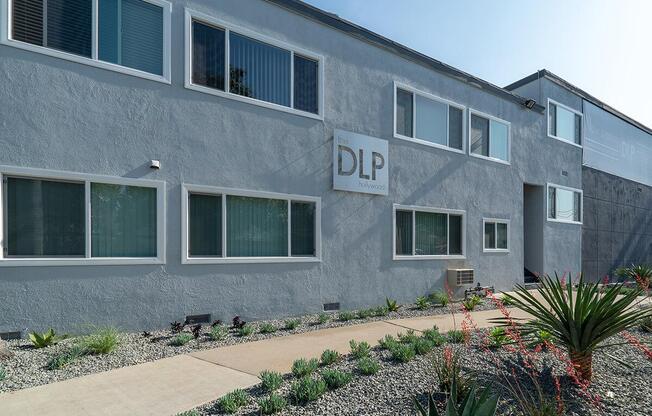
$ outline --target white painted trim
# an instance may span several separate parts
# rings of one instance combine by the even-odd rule
[[[465,210],[441,208],[419,206],[411,205],[393,204],[392,211],[392,260],[443,260],[466,259],[466,237],[467,223]],[[415,211],[423,212],[447,214],[447,231],[450,227],[448,222],[450,214],[458,215],[462,216],[462,255],[418,255],[414,254],[416,234],[415,229]],[[413,224],[412,235],[412,255],[396,255],[396,210],[407,211],[412,211],[412,220]],[[447,241],[447,249],[449,249],[449,241]]]
[[[419,144],[460,154],[466,154],[466,140],[464,140],[466,132],[466,124],[464,121],[466,117],[466,107],[457,103],[418,89],[394,80],[393,87],[393,136],[394,138],[408,141]],[[448,125],[449,119],[449,108],[452,106],[462,111],[462,149],[458,149],[437,143],[422,139],[416,138],[416,96],[418,95],[431,101],[435,101],[447,105],[447,143],[449,143],[449,139],[450,130]],[[397,93],[398,88],[410,92],[413,98],[412,130],[415,137],[411,137],[400,134],[397,131],[396,109]]]
[[[184,54],[184,84],[185,88],[196,91],[255,105],[292,114],[324,121],[324,56],[315,53],[286,42],[277,40],[248,29],[185,7]],[[290,107],[232,93],[228,91],[230,83],[229,76],[229,36],[230,30],[234,32],[261,42],[289,51],[292,57],[290,61],[291,69],[291,88]],[[193,20],[225,30],[225,91],[224,91],[192,83],[192,24]],[[293,108],[294,58],[295,53],[318,62],[318,113],[316,114]]]
[[[164,0],[141,0],[162,7],[163,11],[163,61],[162,76],[107,62],[94,58],[98,54],[97,45],[97,8],[93,7],[92,53],[90,58],[52,49],[47,47],[35,45],[11,39],[11,4],[12,0],[0,0],[7,19],[5,24],[2,28],[2,35],[0,39],[0,43],[12,47],[61,59],[137,77],[168,84],[171,84],[171,61],[170,57],[171,41],[171,3]]]
[[[483,252],[488,253],[510,253],[510,242],[511,238],[510,234],[511,228],[509,219],[491,218],[483,218],[482,225],[482,238]],[[485,247],[485,229],[486,223],[492,223],[496,224],[500,223],[502,224],[506,224],[507,228],[507,249],[498,248],[493,249]],[[497,237],[498,239],[497,231],[497,227],[494,226],[495,230],[495,246],[497,247]]]
[[[583,198],[583,190],[576,188],[560,185],[552,183],[546,183],[545,204],[545,216],[547,221],[560,223],[580,225],[583,224],[584,203]],[[549,206],[550,202],[549,197],[549,190],[552,186],[552,188],[562,189],[578,193],[580,194],[580,222],[572,221],[550,218],[549,217]]]
[[[563,142],[574,146],[579,148],[583,148],[584,136],[583,113],[580,112],[568,106],[551,99],[552,98],[548,98],[547,102],[546,113],[547,135],[549,137]],[[575,114],[580,116],[581,123],[580,130],[580,144],[578,144],[573,141],[551,134],[550,129],[550,122],[549,109],[551,104],[565,109]]]
[[[503,119],[469,108],[468,115],[469,113],[467,128],[468,133],[467,138],[469,155],[474,157],[499,163],[507,165],[511,165],[511,123]],[[507,126],[508,138],[508,152],[506,161],[498,158],[476,154],[471,151],[471,123],[473,114],[480,117],[498,122]],[[491,123],[489,123],[489,143],[491,140]],[[490,148],[490,142],[488,147]]]
[[[19,177],[80,182],[85,184],[85,219],[86,229],[85,252],[84,257],[53,257],[49,258],[21,257],[5,257],[4,252],[5,242],[3,233],[7,223],[1,207],[0,211],[2,218],[0,225],[0,267],[27,266],[62,266],[85,265],[121,265],[144,264],[165,264],[166,258],[166,189],[165,182],[156,180],[138,179],[63,171],[0,165],[0,177]],[[157,257],[151,258],[111,257],[91,257],[91,232],[90,183],[98,183],[155,188],[157,197]],[[5,190],[4,186],[0,194],[0,206],[4,207]]]
[[[182,188],[181,210],[182,214],[182,231],[181,254],[182,264],[222,264],[245,263],[290,263],[321,262],[321,197],[239,189],[189,184],[183,183]],[[235,196],[241,196],[284,200],[288,201],[288,256],[270,257],[227,257],[226,220],[226,195]],[[188,252],[188,196],[192,192],[196,193],[222,195],[222,211],[221,215],[222,227],[222,257],[189,257]],[[315,204],[315,256],[291,256],[291,201],[302,202],[311,202]]]

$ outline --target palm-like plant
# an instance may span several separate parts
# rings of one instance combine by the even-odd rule
[[[538,292],[544,301],[539,300],[523,286],[517,284],[515,293],[504,295],[514,306],[532,315],[536,319],[523,324],[524,332],[543,330],[550,333],[555,343],[567,349],[572,363],[583,380],[589,382],[592,377],[592,354],[597,349],[609,346],[600,343],[622,331],[634,326],[643,318],[650,315],[652,311],[636,308],[637,297],[642,294],[642,290],[635,290],[619,297],[621,285],[617,285],[607,288],[602,294],[598,283],[584,283],[581,276],[576,292],[573,292],[572,286],[561,281],[556,273],[554,278],[542,276]],[[507,316],[495,320],[507,324]]]

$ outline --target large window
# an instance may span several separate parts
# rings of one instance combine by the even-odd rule
[[[184,185],[184,200],[182,209],[186,218],[183,242],[183,256],[184,262],[192,263],[301,261],[313,261],[320,258],[320,198],[260,192],[254,192],[188,185]]]
[[[581,224],[582,220],[582,190],[552,184],[548,184],[548,220],[552,221]]]
[[[510,124],[503,120],[471,110],[470,113],[470,133],[469,138],[471,155],[496,161],[509,163],[510,159]]]
[[[582,113],[581,113],[561,104],[555,102],[549,99],[548,102],[548,136],[581,146],[582,142]]]
[[[485,218],[483,221],[484,236],[483,243],[483,250],[486,252],[507,252],[509,249],[509,220]]]
[[[433,146],[446,148],[448,150],[463,151],[464,107],[423,92],[418,91],[406,86],[395,85],[395,137]]]
[[[464,237],[465,232],[464,211],[458,210],[450,210],[394,205],[394,259],[406,258],[419,259],[454,258],[463,257],[465,244]]]
[[[3,243],[0,265],[99,264],[162,263],[164,258],[163,235],[163,216],[164,186],[162,182],[104,177],[26,169],[0,169],[3,181],[2,198],[3,215],[0,239]]]
[[[67,59],[154,79],[169,81],[169,43],[170,3],[160,0],[11,0],[11,31],[9,35],[9,44]]]
[[[321,58],[313,54],[258,35],[193,12],[187,14],[187,24],[190,28],[187,43],[189,70],[187,75],[187,87],[239,99],[245,98],[250,102],[288,111],[319,116],[321,95],[320,86]]]

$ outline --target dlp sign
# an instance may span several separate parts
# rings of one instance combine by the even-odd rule
[[[384,195],[388,195],[388,141],[341,130],[334,130],[333,163],[333,183],[334,189],[348,191]]]

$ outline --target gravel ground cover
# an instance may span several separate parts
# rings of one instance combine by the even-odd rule
[[[47,370],[47,364],[50,359],[69,350],[76,342],[74,338],[66,339],[55,345],[39,349],[34,348],[29,340],[14,340],[7,342],[14,356],[0,361],[0,367],[4,368],[6,374],[4,380],[0,381],[0,393],[22,389],[64,380],[89,374],[142,363],[199,350],[207,349],[247,342],[329,328],[353,325],[372,321],[444,314],[449,313],[450,307],[433,306],[420,310],[414,304],[404,305],[396,312],[391,312],[384,316],[371,317],[340,322],[337,317],[342,311],[328,314],[328,321],[322,324],[318,322],[319,314],[297,317],[301,322],[295,329],[289,330],[283,329],[288,319],[251,322],[254,329],[253,335],[241,337],[232,329],[223,340],[215,341],[210,338],[210,325],[203,325],[199,339],[193,340],[182,346],[173,346],[169,343],[175,336],[169,329],[153,331],[148,336],[134,332],[123,332],[119,334],[119,343],[117,348],[109,354],[94,356],[90,355],[81,357],[63,368],[55,370]],[[279,330],[271,333],[260,333],[260,328],[266,324],[270,324]],[[483,301],[475,310],[493,309],[494,305],[488,301]],[[185,327],[184,332],[190,334],[190,327]],[[459,304],[455,304],[455,309],[459,310]],[[229,327],[231,322],[225,322]]]
[[[401,364],[392,361],[389,352],[374,348],[371,355],[381,363],[380,372],[371,376],[362,375],[356,369],[355,360],[348,355],[342,362],[328,367],[353,372],[354,380],[344,387],[324,394],[321,398],[304,406],[289,405],[278,415],[414,415],[413,398],[418,397],[425,405],[426,397],[424,393],[438,390],[433,364],[433,355],[442,353],[444,345],[423,356],[416,356],[412,361]],[[591,399],[585,398],[566,373],[563,365],[552,353],[543,351],[536,354],[542,375],[539,383],[548,396],[554,401],[556,393],[553,374],[559,377],[567,415],[649,416],[652,412],[652,361],[633,345],[625,344],[607,349],[607,355],[598,351],[594,356],[594,378],[588,393],[601,397],[597,408]],[[496,369],[496,357],[519,374],[519,382],[524,391],[535,391],[532,383],[519,362],[516,354],[505,349],[488,351],[473,345],[481,345],[479,335],[475,335],[470,345],[452,346],[463,350],[463,373],[475,375],[479,387],[490,386],[500,397],[497,415],[520,415],[501,375]],[[246,390],[249,395],[248,403],[238,411],[236,415],[260,415],[260,410],[257,401],[267,396],[259,385]],[[216,401],[195,409],[196,415],[224,415]],[[284,382],[278,393],[287,397],[292,382],[296,380],[292,375],[286,375]],[[632,334],[644,342],[652,342],[652,334],[633,330]],[[434,393],[442,412],[445,395],[441,393]],[[618,336],[605,342],[625,342]],[[628,363],[630,367],[617,362],[613,357]]]

